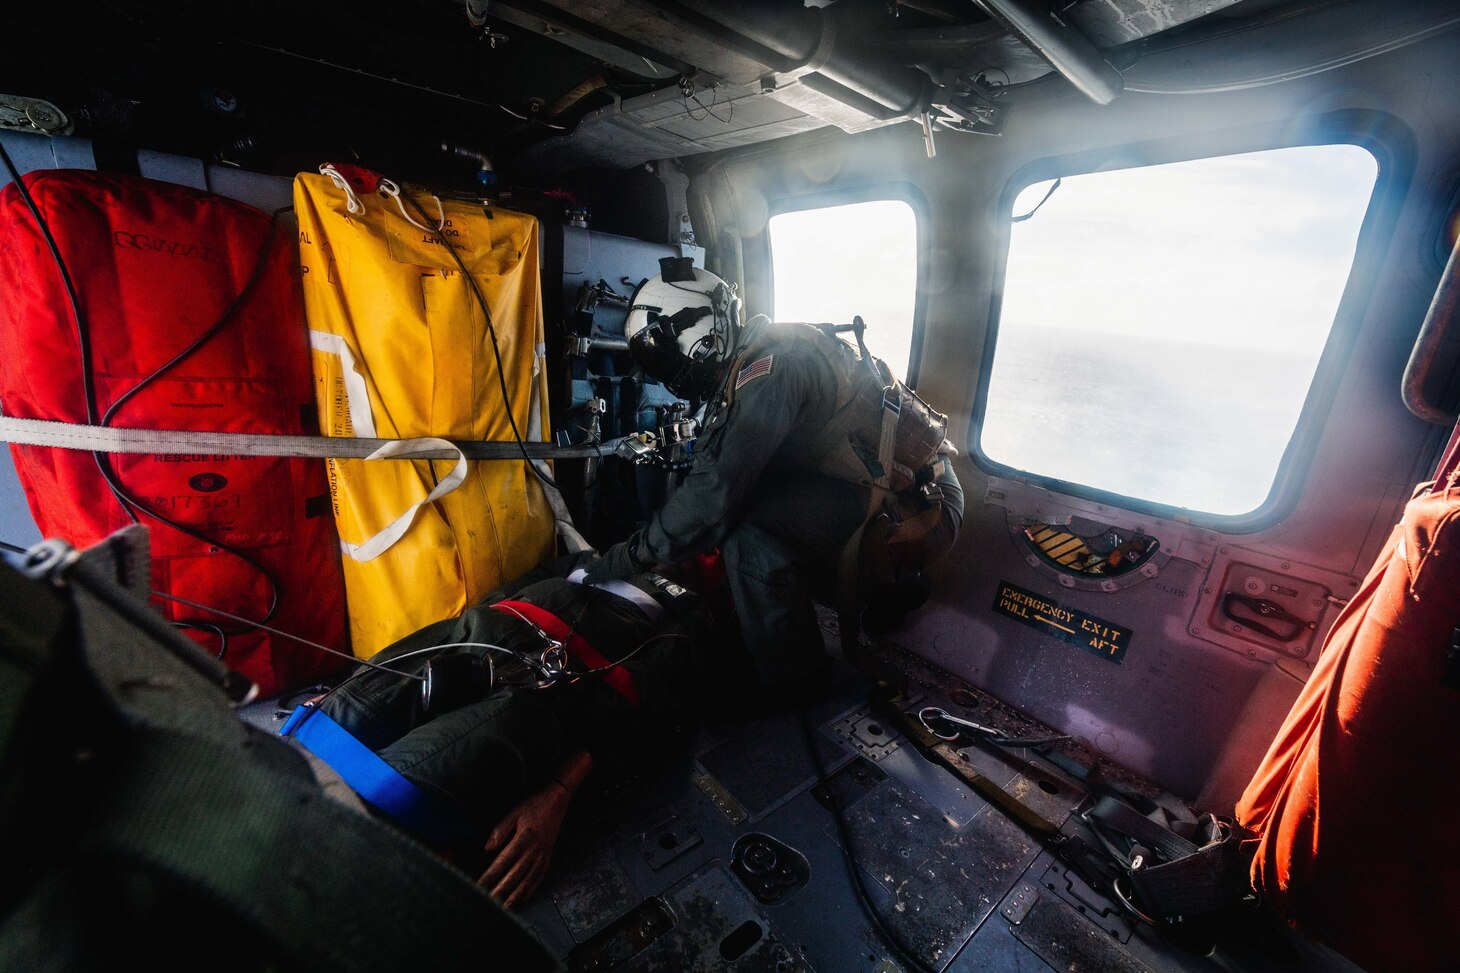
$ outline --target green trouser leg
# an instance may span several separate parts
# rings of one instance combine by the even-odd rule
[[[565,734],[557,703],[542,692],[504,687],[488,691],[481,699],[428,720],[420,699],[420,682],[384,670],[370,670],[324,700],[322,710],[414,784],[457,806],[471,823],[486,827],[533,788],[542,784],[564,754]],[[529,650],[536,637],[523,637],[521,624],[500,612],[477,606],[458,618],[432,624],[377,654],[371,661],[397,671],[420,674],[436,652],[410,653],[438,645],[461,642],[484,642]]]
[[[379,751],[378,755],[415,785],[457,803],[472,822],[485,830],[524,796],[543,785],[566,753],[564,726],[547,694],[526,689],[503,688],[493,691],[482,700],[435,717]]]
[[[835,599],[837,558],[850,536],[862,524],[868,502],[866,489],[853,484],[812,475],[765,482],[741,521],[726,537],[723,547],[729,581],[746,648],[764,687],[782,686],[812,674],[824,664],[824,649],[812,598]]]

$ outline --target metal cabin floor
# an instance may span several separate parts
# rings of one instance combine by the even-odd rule
[[[559,844],[550,880],[519,916],[574,971],[729,971],[877,973],[905,970],[862,912],[840,846],[833,816],[818,798],[817,778],[799,713],[789,712],[704,730],[667,769],[575,802]],[[1165,940],[1092,891],[1015,824],[870,712],[868,680],[843,668],[829,695],[807,708],[811,730],[844,811],[863,877],[884,922],[930,967],[947,971],[1064,971],[1086,973],[1243,970],[1357,970],[1340,957],[1280,929],[1300,957],[1299,966],[1279,964],[1241,940],[1201,956]],[[1070,816],[1085,795],[1053,767],[1043,774],[977,747],[964,752],[977,769],[1058,822]],[[910,689],[906,706],[953,705],[938,689],[927,685]]]

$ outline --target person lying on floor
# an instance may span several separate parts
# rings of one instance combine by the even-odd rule
[[[706,693],[735,675],[738,652],[699,594],[650,570],[594,588],[579,583],[587,554],[552,561],[499,589],[459,617],[431,625],[379,652],[369,662],[387,669],[363,668],[332,691],[296,711],[283,730],[336,769],[369,803],[473,873],[482,866],[478,883],[511,907],[529,898],[543,880],[569,803],[590,772],[624,772],[692,727]],[[335,737],[341,728],[348,736],[341,752]]]

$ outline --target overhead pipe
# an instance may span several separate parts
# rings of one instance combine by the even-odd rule
[[[789,71],[816,74],[887,108],[899,115],[911,117],[922,113],[930,104],[933,91],[932,81],[922,70],[902,64],[891,63],[838,41],[835,17],[820,8],[789,6],[769,0],[730,0],[711,7],[707,14],[729,28],[782,55],[792,66]]]
[[[1010,37],[1009,32],[998,23],[987,22],[975,24],[963,24],[924,28],[915,28],[884,32],[866,39],[865,44],[867,50],[883,56],[900,58],[910,63],[917,60],[960,56],[986,45],[994,44]],[[1012,39],[1011,46],[1030,58],[1037,58],[1033,53],[1025,53],[1021,42]]]
[[[1124,91],[1122,75],[1106,61],[1098,48],[1075,27],[1061,19],[1045,0],[974,0],[980,7],[1038,54],[1080,91],[1098,104],[1109,104]]]
[[[890,6],[894,8],[906,8],[952,23],[959,23],[965,19],[967,12],[966,0],[893,0]]]
[[[1459,323],[1456,310],[1460,308],[1460,236],[1455,245],[1449,258],[1407,364],[1402,381],[1402,397],[1408,409],[1416,416],[1430,423],[1449,426],[1457,422],[1457,412],[1443,409],[1432,403],[1426,395],[1426,387],[1431,373],[1441,358],[1441,350],[1447,350],[1453,355],[1457,340],[1453,330]]]
[[[820,9],[749,0],[733,0],[695,9],[673,0],[651,0],[649,5],[680,26],[690,29],[766,66],[774,74],[793,75],[808,87],[878,119],[918,116],[929,108],[935,88],[929,76],[912,66],[890,63],[837,41],[835,19]]]

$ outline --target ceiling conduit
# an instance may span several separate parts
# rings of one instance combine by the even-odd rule
[[[1123,93],[1124,85],[1121,74],[1105,60],[1099,49],[1076,28],[1059,17],[1045,0],[974,0],[978,5],[1038,54],[1080,91],[1098,104],[1108,104]]]

